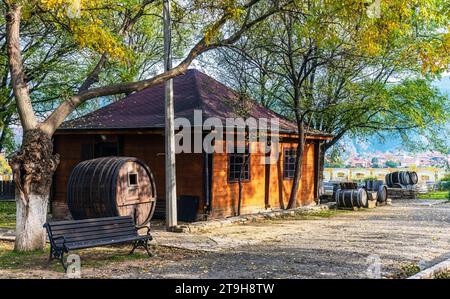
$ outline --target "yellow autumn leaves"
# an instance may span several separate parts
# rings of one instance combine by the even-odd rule
[[[370,18],[366,13],[368,5],[373,3],[373,0],[346,0],[340,1],[326,0],[314,1],[294,0],[292,5],[294,10],[302,11],[307,21],[303,24],[304,28],[298,30],[309,34],[316,31],[315,38],[319,46],[326,46],[330,43],[339,43],[343,30],[352,30],[352,36],[344,42],[352,43],[351,47],[356,46],[364,54],[370,56],[382,55],[393,37],[403,36],[407,38],[416,33],[415,23],[425,27],[432,23],[439,27],[448,22],[448,14],[442,13],[441,4],[450,2],[447,0],[384,0],[380,2],[380,18]],[[109,23],[114,13],[107,8],[120,6],[131,10],[138,1],[130,0],[35,0],[23,2],[37,4],[41,9],[51,12],[56,18],[55,22],[58,26],[62,24],[69,29],[73,39],[81,48],[87,48],[107,55],[115,60],[123,62],[130,58],[131,52]],[[224,23],[217,23],[217,17],[221,15],[229,22],[238,22],[245,16],[246,12],[244,5],[247,1],[234,0],[192,0],[192,9],[203,16],[206,24],[203,31],[206,44],[212,44],[221,37]],[[414,55],[420,60],[423,72],[437,72],[450,63],[449,53],[450,43],[449,28],[444,25],[446,32],[433,39],[425,39],[404,50],[400,55],[405,57]]]
[[[92,24],[88,24],[81,26],[72,26],[73,36],[74,40],[83,48],[89,48],[98,52],[107,54],[111,57],[122,61],[124,60],[127,52],[125,48],[117,38],[111,33],[103,28],[100,21],[98,20]]]
[[[104,1],[100,0],[95,1],[85,0],[37,0],[37,4],[43,9],[52,12],[57,18],[56,22],[65,24],[69,28],[72,33],[74,41],[82,48],[88,48],[98,52],[107,54],[110,57],[119,61],[124,62],[127,58],[128,51],[126,47],[122,42],[119,36],[113,33],[102,20],[102,10],[110,4],[108,0]]]

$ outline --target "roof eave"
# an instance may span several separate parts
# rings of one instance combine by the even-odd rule
[[[97,127],[83,128],[77,127],[79,128],[58,128],[55,133],[56,134],[64,132],[72,132],[95,131],[118,131],[123,130],[127,131],[138,130],[162,130],[165,128],[161,126],[162,127],[131,127],[127,128],[109,127]],[[306,134],[307,136],[316,137],[320,137],[329,139],[333,138],[334,134],[323,133],[311,132]],[[278,132],[282,134],[298,135],[297,131],[295,130],[283,129],[279,129]]]

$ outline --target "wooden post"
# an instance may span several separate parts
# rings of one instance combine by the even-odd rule
[[[166,151],[165,159],[166,173],[165,177],[166,213],[166,230],[171,231],[177,224],[177,207],[176,184],[175,148],[174,123],[173,83],[172,79],[165,82],[165,153]],[[172,68],[171,39],[171,27],[170,4],[170,0],[163,0],[164,37],[164,67],[166,72]]]

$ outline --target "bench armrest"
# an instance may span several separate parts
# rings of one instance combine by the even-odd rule
[[[64,247],[66,242],[66,240],[64,236],[60,236],[56,237],[52,237],[50,241],[51,241],[52,245],[56,246],[56,245],[55,241],[58,240],[62,239],[63,240],[62,247]]]
[[[47,223],[46,222],[43,226],[47,231],[48,236],[51,244],[56,247],[55,240],[63,239],[63,248],[66,241],[66,240],[64,236],[53,237],[53,232],[52,234],[51,226]]]
[[[65,244],[66,240],[64,236],[57,236],[59,237],[54,237],[53,240],[63,239],[63,241]]]
[[[140,229],[144,229],[145,228],[147,229],[147,233],[146,233],[149,237],[150,235],[150,227],[148,226],[137,226],[135,227],[138,232]]]

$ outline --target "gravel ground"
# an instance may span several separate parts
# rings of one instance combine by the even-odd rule
[[[169,254],[166,247],[155,259],[139,259],[117,263],[109,263],[100,267],[90,268],[83,268],[83,277],[148,278],[370,278],[376,269],[379,264],[382,278],[393,278],[406,265],[417,264],[421,266],[429,266],[450,257],[450,202],[419,200],[418,201],[395,201],[393,205],[370,210],[340,213],[329,218],[325,217],[288,218],[220,228],[213,231],[190,235],[179,234],[180,238],[196,240],[202,250],[198,251],[175,249]],[[0,273],[9,277],[14,277],[16,272],[4,271],[0,269]]]

